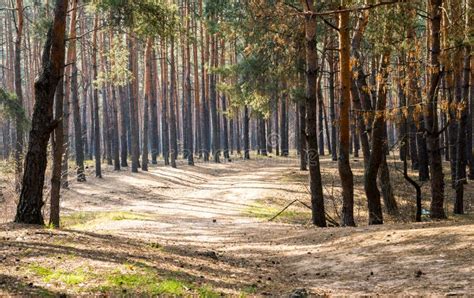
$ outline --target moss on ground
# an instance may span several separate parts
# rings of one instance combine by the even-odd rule
[[[131,220],[147,220],[151,219],[151,216],[147,214],[124,211],[98,212],[93,212],[91,211],[87,212],[77,212],[61,216],[61,225],[63,228],[80,229],[85,229],[94,227],[99,224],[112,221]]]

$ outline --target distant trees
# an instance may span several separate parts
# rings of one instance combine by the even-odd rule
[[[191,0],[157,2],[146,0],[72,2],[65,16],[69,29],[65,43],[65,66],[53,90],[37,94],[32,78],[47,70],[41,68],[39,44],[44,43],[46,24],[51,18],[45,3],[34,2],[25,6],[22,0],[4,4],[12,9],[1,11],[0,51],[2,86],[2,112],[0,146],[5,159],[14,154],[17,178],[22,169],[24,131],[33,115],[29,144],[39,145],[40,151],[31,151],[24,177],[41,176],[42,167],[32,170],[32,154],[41,161],[47,132],[52,132],[51,223],[59,226],[59,187],[68,187],[70,170],[74,168],[76,180],[85,182],[88,169],[93,168],[96,177],[102,177],[110,164],[117,171],[130,166],[132,172],[144,171],[157,164],[180,166],[180,155],[189,166],[198,161],[227,162],[239,157],[245,160],[252,158],[254,149],[260,158],[298,156],[300,169],[308,170],[314,223],[319,226],[338,223],[327,216],[320,156],[330,152],[332,161],[337,161],[341,183],[341,225],[354,226],[354,178],[352,157],[357,160],[361,148],[364,165],[364,187],[371,225],[383,223],[384,215],[397,216],[399,211],[391,176],[394,161],[388,154],[397,154],[403,164],[403,175],[416,183],[408,167],[418,172],[418,181],[431,181],[431,218],[444,218],[451,204],[455,213],[464,213],[464,185],[473,175],[472,132],[473,81],[470,33],[472,17],[468,1],[426,0],[381,2],[360,0],[319,2],[303,1],[251,2]],[[41,204],[37,197],[40,187],[29,180],[19,206],[38,209]],[[55,118],[54,127],[34,126],[37,98],[41,97],[45,107],[54,104],[41,119]],[[447,181],[457,193],[447,199],[444,185]],[[450,176],[444,177],[443,158],[450,162]],[[421,201],[416,208],[421,212]]]

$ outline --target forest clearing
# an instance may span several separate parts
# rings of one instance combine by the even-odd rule
[[[294,199],[308,200],[303,184],[305,174],[297,171],[302,179],[294,179],[296,159],[276,158],[211,165],[198,163],[195,167],[184,166],[174,171],[164,167],[151,167],[148,172],[135,175],[125,172],[106,171],[107,179],[92,179],[86,184],[74,183],[63,195],[63,230],[44,229],[2,224],[0,232],[2,268],[0,272],[0,284],[5,288],[3,294],[57,294],[126,293],[160,293],[158,280],[175,281],[173,293],[180,295],[202,294],[206,296],[218,295],[269,295],[288,294],[303,288],[309,294],[338,294],[350,295],[373,294],[411,294],[466,295],[474,291],[472,247],[474,239],[472,216],[452,218],[447,222],[390,223],[381,227],[311,229],[311,213],[295,206],[275,222],[267,221],[283,206],[274,201],[289,203]],[[332,160],[321,159],[325,169],[323,178],[328,185],[337,171]],[[407,204],[414,210],[413,198],[407,198]],[[151,270],[157,277],[153,279],[146,277]]]
[[[0,296],[101,296],[282,297],[394,295],[399,296],[470,296],[474,294],[474,25],[473,0],[7,0],[0,0]]]

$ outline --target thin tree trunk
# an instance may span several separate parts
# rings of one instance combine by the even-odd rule
[[[101,161],[101,156],[100,133],[100,129],[98,97],[98,92],[97,88],[94,88],[93,93],[93,106],[90,107],[93,111],[94,135],[94,145],[95,167],[95,173],[97,178],[102,178]],[[93,42],[92,51],[92,57],[93,79],[96,80],[98,76],[97,63],[97,34],[99,22],[99,16],[96,14],[94,22]]]
[[[466,181],[466,129],[468,118],[468,109],[464,109],[461,113],[458,126],[457,143],[457,150],[456,154],[457,158],[456,163],[456,180],[455,184],[456,196],[454,206],[454,214],[464,214],[464,185]],[[462,78],[458,78],[460,87],[459,89],[462,89],[461,98],[459,98],[459,104],[467,107],[469,98],[469,84],[471,68],[470,69],[471,51],[471,46],[465,46],[464,51],[465,51],[464,58]]]
[[[161,52],[161,61],[162,65],[161,69],[162,81],[162,101],[161,105],[162,109],[161,111],[162,127],[161,125],[162,131],[162,149],[164,161],[165,166],[170,164],[169,159],[169,150],[170,152],[169,142],[170,138],[169,133],[168,118],[169,120],[168,109],[168,70],[166,58],[167,56],[167,49],[166,51],[167,46],[165,41],[163,39],[161,46],[162,47]]]
[[[316,36],[317,24],[316,16],[309,14],[305,14],[305,37],[306,59],[306,105],[307,109],[306,114],[306,135],[308,147],[309,181],[311,195],[312,215],[312,220],[313,224],[322,227],[326,227],[325,211],[321,177],[320,166],[318,151],[317,129],[316,125],[317,113],[316,108],[317,100],[316,96],[317,92],[316,84],[316,80],[318,72],[317,44]],[[314,0],[306,1],[301,0],[302,4],[306,12],[314,12]]]
[[[191,69],[191,60],[190,41],[188,36],[185,40],[186,42],[185,47],[186,61],[182,63],[186,70],[184,76],[185,74],[184,98],[185,100],[183,108],[185,115],[186,119],[185,124],[183,131],[183,136],[184,134],[186,142],[186,146],[184,149],[186,157],[187,157],[188,165],[194,165],[194,146],[193,127],[192,110],[193,106],[192,101]],[[190,18],[188,15],[186,18],[186,26],[188,33],[190,30]],[[187,1],[186,8],[187,14],[190,14],[189,9],[190,11],[189,1]]]
[[[286,157],[288,156],[289,152],[288,130],[288,123],[287,104],[287,100],[286,96],[283,94],[281,95],[280,108],[280,119],[281,151],[281,156]]]
[[[175,46],[174,37],[172,37],[170,42],[171,46],[170,73],[171,78],[169,102],[169,122],[170,131],[169,129],[170,139],[170,144],[171,152],[170,150],[171,160],[171,165],[174,169],[178,166],[176,164],[176,160],[178,153],[177,136],[177,132],[176,113],[175,106],[176,98],[175,100],[176,84],[176,78],[175,55]]]
[[[250,157],[250,136],[249,121],[250,123],[248,106],[246,104],[244,107],[243,130],[244,138],[244,159],[249,161]]]
[[[55,227],[60,227],[60,197],[62,166],[62,161],[64,149],[64,142],[63,119],[64,111],[63,113],[64,90],[63,78],[62,77],[57,86],[55,100],[55,119],[58,120],[58,124],[53,133],[52,139],[53,161],[51,179],[50,206],[50,219],[49,223]]]
[[[219,136],[218,123],[217,104],[216,75],[212,73],[209,75],[210,87],[209,85],[210,90],[210,94],[209,98],[210,104],[211,121],[212,127],[212,153],[214,162],[218,163],[220,162],[219,157]],[[216,44],[216,37],[212,35],[211,42],[211,66],[215,68],[216,54],[217,56],[215,42]]]
[[[16,0],[17,20],[16,24],[17,26],[17,33],[14,50],[15,54],[15,87],[16,99],[20,107],[23,107],[23,97],[21,73],[21,47],[24,23],[23,10],[23,0]],[[15,185],[17,192],[20,190],[20,181],[22,173],[22,160],[24,141],[24,135],[23,131],[24,127],[23,119],[23,115],[20,109],[17,113],[15,121],[16,121],[16,132],[15,155]]]
[[[139,111],[138,112],[139,107],[138,104],[139,100],[138,73],[138,54],[137,41],[135,35],[134,37],[132,32],[129,36],[130,61],[130,69],[133,76],[133,80],[130,85],[129,103],[130,109],[131,145],[131,150],[132,166],[131,170],[133,173],[137,173],[140,166],[139,157],[140,153],[139,146],[140,142],[139,137],[139,121],[138,117]]]
[[[156,83],[158,80],[157,66],[156,64],[155,53],[152,48],[152,66],[151,75],[152,79],[151,86],[150,110],[151,126],[150,132],[151,138],[151,146],[152,164],[157,164],[157,159],[160,153],[159,133],[158,120],[158,108],[157,95],[158,95]]]
[[[148,171],[148,154],[149,120],[149,103],[153,97],[152,92],[152,82],[153,78],[152,73],[152,45],[153,41],[152,38],[148,38],[146,44],[144,66],[145,64],[145,92],[143,110],[143,126],[142,149],[142,160],[141,167],[143,171]]]
[[[299,128],[300,132],[299,137],[300,145],[299,143],[300,153],[300,170],[303,171],[307,171],[307,165],[308,161],[307,156],[307,144],[305,135],[306,133],[306,124],[305,120],[306,112],[306,103],[300,103],[299,106]]]

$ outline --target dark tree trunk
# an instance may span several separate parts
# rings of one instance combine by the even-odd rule
[[[321,83],[322,83],[322,74],[320,74],[317,81],[317,85],[318,107],[318,133],[319,143],[318,141],[319,149],[319,153],[322,157],[323,156],[325,155],[324,128],[324,112],[323,95]]]
[[[365,180],[364,186],[368,201],[369,219],[369,224],[383,224],[383,217],[379,190],[377,184],[377,176],[381,164],[385,155],[385,120],[384,113],[386,106],[387,97],[386,82],[388,75],[387,67],[388,67],[390,60],[390,50],[385,50],[382,59],[381,71],[382,77],[378,85],[378,99],[376,105],[375,115],[372,126],[371,146],[372,150],[365,172]]]
[[[150,103],[150,109],[151,127],[150,131],[151,139],[151,146],[152,164],[157,164],[157,158],[160,152],[159,147],[159,138],[158,115],[158,107],[157,100],[156,87],[155,83],[158,79],[158,74],[155,72],[157,71],[156,64],[155,53],[153,50],[152,55],[153,65],[151,74],[152,78],[151,94]]]
[[[280,118],[280,132],[281,138],[280,136],[281,142],[281,156],[286,157],[288,156],[289,152],[288,128],[288,123],[287,104],[287,100],[286,95],[283,94],[281,100],[280,113],[281,111]]]
[[[273,127],[273,131],[270,137],[270,141],[275,149],[275,155],[278,156],[280,155],[280,148],[279,127],[279,112],[278,114],[279,108],[277,91],[276,89],[273,96],[272,105]]]
[[[170,69],[170,76],[171,80],[169,96],[169,121],[170,147],[171,166],[175,168],[177,167],[176,162],[177,157],[178,153],[177,136],[177,131],[176,112],[175,103],[176,81],[176,76],[175,55],[174,50],[175,52],[175,44],[174,39],[172,36],[170,41],[171,47],[170,52],[171,50]]]
[[[21,73],[21,52],[23,28],[24,19],[23,16],[23,0],[16,0],[17,20],[16,24],[17,26],[17,33],[14,50],[15,54],[14,73],[15,71],[15,87],[16,99],[20,107],[23,107],[23,97]],[[21,110],[18,110],[15,121],[16,121],[16,125],[15,160],[15,186],[17,193],[20,189],[20,179],[22,172],[22,164],[24,140],[24,136],[23,129],[24,129],[23,116]]]
[[[81,122],[79,102],[78,89],[78,71],[75,61],[72,65],[71,80],[71,100],[73,112],[74,131],[75,147],[75,155],[77,171],[77,182],[85,182],[86,180],[84,169],[84,152],[82,134],[82,127]]]
[[[35,101],[28,148],[25,160],[25,167],[23,177],[23,182],[16,214],[15,222],[30,224],[38,224],[42,225],[44,223],[41,210],[43,205],[43,191],[46,167],[47,165],[47,147],[50,136],[56,125],[53,121],[53,113],[54,95],[64,67],[65,49],[65,35],[67,7],[68,2],[64,0],[57,0],[55,5],[54,20],[48,33],[44,48],[42,60],[42,66],[39,76],[34,85],[35,91]]]
[[[93,106],[90,107],[93,111],[94,134],[94,144],[95,166],[95,171],[96,177],[100,178],[102,177],[101,164],[101,155],[100,134],[99,105],[98,92],[97,88],[94,88],[93,95]],[[97,14],[94,23],[93,44],[92,56],[93,64],[93,77],[96,81],[98,75],[97,64],[97,35],[99,18]]]
[[[418,151],[416,138],[417,132],[416,126],[413,120],[411,118],[407,123],[408,129],[409,127],[408,138],[410,153],[409,153],[411,160],[411,166],[412,170],[419,170],[419,166]]]
[[[249,161],[250,157],[250,136],[249,121],[250,123],[248,106],[246,104],[244,107],[243,130],[244,140],[244,159]]]
[[[218,125],[217,102],[217,96],[216,75],[212,73],[209,76],[209,88],[210,92],[209,96],[212,131],[212,153],[214,162],[218,163],[220,162],[219,157],[219,134]],[[211,40],[211,64],[214,68],[215,66],[216,54],[217,56],[215,42],[216,37],[212,35]]]
[[[443,0],[430,0],[431,4],[430,19],[429,19],[431,31],[430,42],[430,48],[431,54],[430,61],[431,69],[429,77],[428,101],[429,107],[425,116],[425,127],[427,131],[427,146],[430,166],[431,186],[432,201],[431,202],[431,217],[437,219],[446,218],[444,210],[444,177],[440,150],[438,120],[437,106],[438,92],[438,87],[441,75],[440,70],[439,54],[441,50],[440,41],[440,29],[442,5]]]
[[[63,113],[64,90],[63,78],[62,77],[57,86],[55,100],[55,119],[58,121],[58,125],[55,129],[52,138],[53,161],[51,179],[50,206],[50,224],[58,228],[60,224],[60,196],[61,182],[62,160],[64,149],[64,142],[63,119],[64,111]]]
[[[362,37],[368,22],[369,12],[362,12],[357,23],[356,31],[352,40],[352,58],[354,61],[352,68],[354,75],[351,79],[351,87],[352,103],[355,110],[360,111],[364,110],[370,106],[370,96],[362,63],[361,62],[360,48]],[[370,157],[370,147],[367,129],[363,112],[356,112],[355,116],[361,144],[364,160],[364,166],[367,167]]]
[[[142,160],[141,167],[143,171],[148,171],[148,157],[149,129],[149,103],[153,96],[152,91],[153,87],[152,83],[153,79],[152,72],[152,40],[153,39],[149,38],[146,43],[145,56],[145,88],[144,86],[145,92],[143,108],[143,126],[142,149]]]
[[[464,214],[464,185],[466,182],[466,138],[466,128],[468,120],[468,109],[464,109],[461,113],[461,117],[459,120],[457,139],[456,181],[455,185],[456,195],[454,206],[454,214]],[[465,54],[464,58],[462,79],[458,78],[459,89],[462,89],[458,103],[463,104],[467,107],[469,99],[469,89],[470,73],[471,47],[467,46],[465,48]]]
[[[161,116],[162,126],[161,124],[162,132],[162,149],[164,161],[164,165],[169,165],[170,149],[169,142],[170,138],[168,121],[169,117],[168,108],[168,70],[166,58],[167,57],[167,53],[166,49],[167,47],[164,41],[162,43],[161,59],[162,61],[161,73],[162,71],[162,91]]]
[[[397,216],[399,214],[398,210],[398,206],[396,201],[391,183],[390,173],[385,154],[384,155],[380,166],[379,173],[379,179],[382,191],[383,202],[386,209],[387,213],[393,216]]]
[[[469,78],[470,82],[469,95],[469,111],[468,115],[467,138],[467,156],[469,171],[468,177],[470,180],[474,180],[474,151],[473,147],[474,143],[474,72],[471,67],[470,77]]]
[[[306,124],[305,120],[306,112],[306,108],[305,103],[300,103],[299,106],[299,131],[300,129],[299,140],[300,144],[299,145],[300,150],[299,154],[300,160],[300,170],[303,171],[307,171],[307,146],[305,134],[306,134]]]
[[[139,157],[140,153],[139,146],[140,142],[139,137],[138,101],[139,103],[138,76],[138,56],[137,41],[135,36],[129,35],[130,62],[130,69],[133,76],[133,80],[130,85],[129,97],[130,113],[131,143],[131,150],[132,166],[131,170],[133,173],[137,173],[140,166]]]
[[[110,118],[109,102],[108,97],[108,93],[107,86],[103,86],[102,90],[102,94],[103,122],[102,127],[103,125],[103,139],[105,152],[104,153],[108,165],[113,165],[112,154],[112,132]]]
[[[127,124],[129,112],[128,105],[126,102],[126,92],[124,87],[120,86],[119,85],[120,108],[120,144],[121,150],[120,154],[121,166],[126,168],[128,165],[128,143],[127,138],[128,134],[127,132],[128,128]]]
[[[335,64],[336,64],[334,55],[331,50],[328,56],[329,58],[329,76],[328,80],[329,86],[329,109],[331,125],[331,136],[332,150],[331,152],[333,161],[337,161],[337,149],[336,151],[337,145],[337,128],[336,124],[337,122],[336,118],[335,101]]]
[[[258,119],[259,139],[259,144],[260,154],[264,156],[267,156],[267,152],[266,130],[265,120],[263,117],[263,115],[260,115]]]
[[[227,102],[226,104],[227,99],[225,95],[223,94],[221,98],[222,98],[222,102],[223,122],[223,129],[222,127],[223,133],[223,148],[224,158],[228,161],[230,160],[229,149],[229,144],[228,139],[229,141],[228,131],[228,127],[227,108]]]
[[[235,120],[235,128],[236,134],[235,132],[236,146],[237,154],[241,154],[241,133],[240,118],[240,111],[236,113]]]
[[[115,172],[120,170],[120,162],[119,129],[118,118],[116,89],[113,85],[109,88],[111,88],[112,100],[112,152],[113,158],[114,168]]]
[[[311,14],[305,14],[305,38],[306,60],[306,105],[307,109],[306,116],[306,135],[308,148],[309,178],[309,183],[311,195],[312,215],[312,220],[313,224],[322,227],[326,227],[326,223],[324,201],[318,151],[318,140],[316,123],[317,117],[317,113],[316,108],[317,104],[316,91],[317,93],[316,80],[318,73],[317,42],[316,37],[317,21],[316,17]],[[314,11],[314,0],[309,1],[301,1],[307,3],[304,5],[306,13]]]
[[[88,102],[87,93],[87,88],[83,88],[83,94],[82,99],[83,97],[82,105],[82,109],[81,114],[82,114],[81,118],[83,137],[83,141],[84,155],[86,160],[91,160],[92,158],[90,150],[89,142],[88,137],[88,126],[87,121],[88,123],[87,114],[87,100]]]
[[[185,84],[184,88],[185,94],[185,101],[183,107],[186,121],[185,122],[183,133],[185,137],[186,142],[186,146],[184,149],[187,160],[189,165],[194,165],[194,140],[193,133],[192,110],[192,97],[191,74],[191,63],[189,39],[186,44],[186,59]],[[189,30],[189,17],[187,20],[187,26]]]

